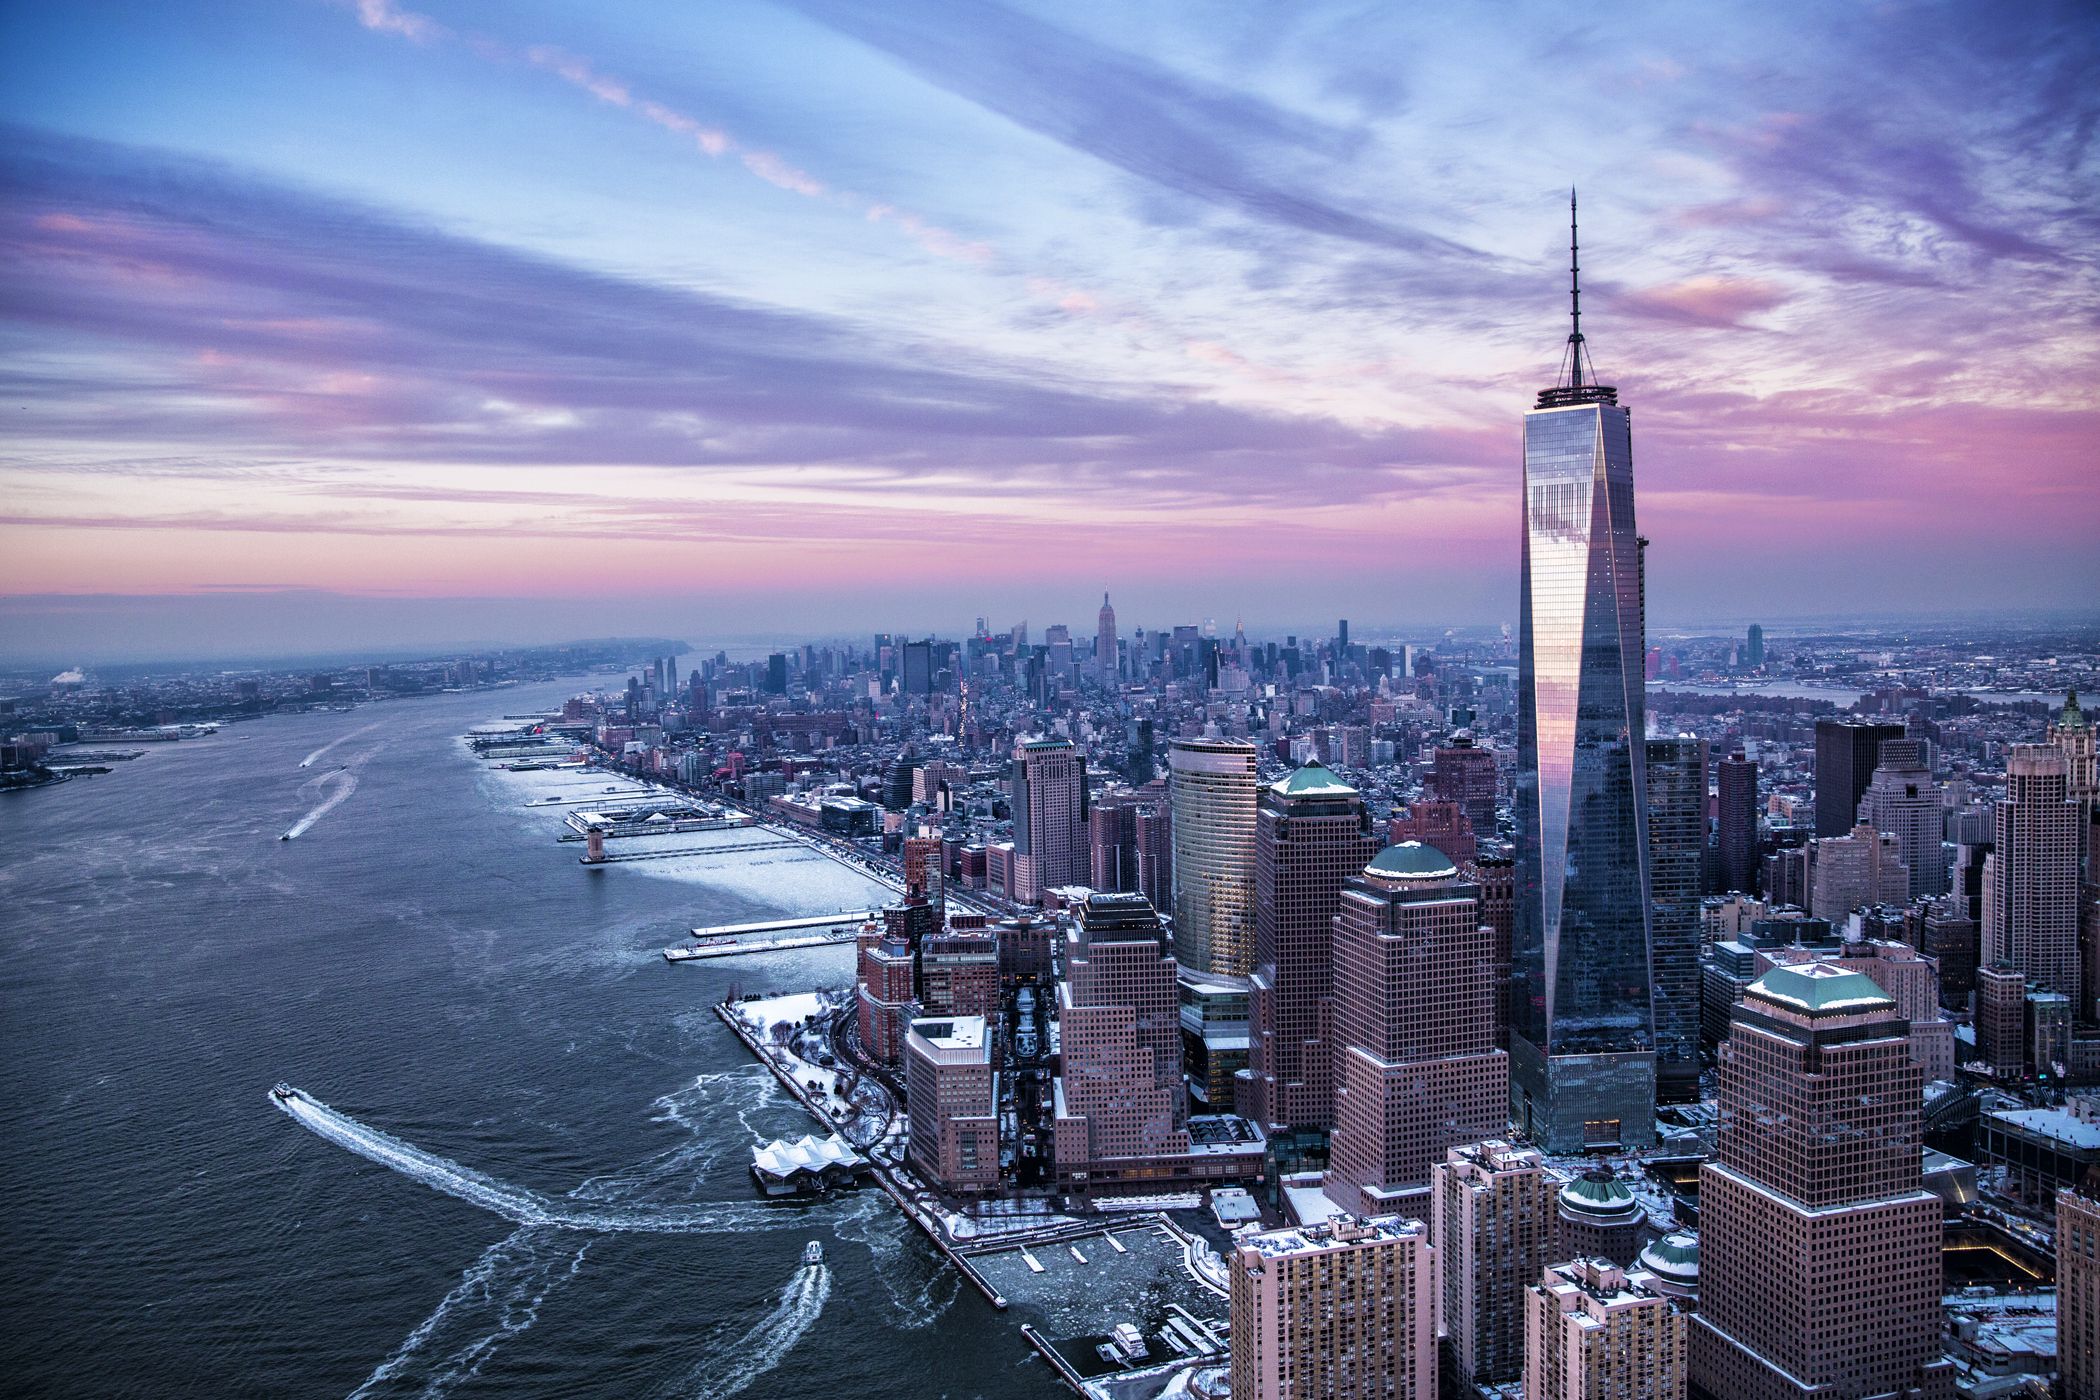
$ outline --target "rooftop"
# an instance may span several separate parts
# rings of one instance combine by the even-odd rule
[[[1387,847],[1369,863],[1365,871],[1392,878],[1420,880],[1457,876],[1458,871],[1450,858],[1434,847],[1414,839]]]
[[[1894,1010],[1895,1002],[1866,974],[1820,962],[1798,965],[1774,967],[1750,985],[1746,993],[1812,1013],[1848,1013],[1881,1009]]]
[[[1348,797],[1357,795],[1357,789],[1345,782],[1330,769],[1316,760],[1309,760],[1286,777],[1270,785],[1270,791],[1280,796],[1297,797]]]
[[[911,1023],[911,1033],[925,1040],[937,1049],[958,1050],[973,1050],[982,1048],[986,1044],[987,1020],[983,1015],[918,1019]]]
[[[1387,1241],[1418,1239],[1427,1242],[1426,1228],[1420,1221],[1396,1216],[1362,1218],[1345,1213],[1334,1216],[1325,1222],[1245,1235],[1238,1242],[1240,1248],[1256,1250],[1265,1257],[1272,1258],[1346,1248]]]

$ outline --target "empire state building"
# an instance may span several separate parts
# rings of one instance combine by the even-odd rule
[[[1644,628],[1640,541],[1635,526],[1630,417],[1613,387],[1597,383],[1580,327],[1579,281],[1571,195],[1571,332],[1558,382],[1525,414],[1518,757],[1515,797],[1517,840],[1511,1007],[1512,1111],[1518,1126],[1551,1152],[1643,1145],[1654,1140],[1655,1047],[1644,741]]]

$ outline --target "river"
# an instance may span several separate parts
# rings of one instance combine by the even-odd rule
[[[5,980],[5,1183],[12,1257],[0,1357],[13,1392],[66,1396],[531,1395],[1050,1397],[1064,1393],[1014,1329],[950,1272],[877,1191],[801,1206],[756,1201],[746,1173],[752,1144],[812,1127],[707,1009],[736,982],[749,992],[845,983],[848,947],[668,966],[657,953],[695,925],[831,910],[884,892],[821,855],[782,849],[586,870],[554,838],[560,808],[526,808],[538,777],[486,770],[458,740],[472,724],[557,703],[576,687],[554,684],[235,724],[210,739],[158,746],[112,773],[0,799],[0,974]],[[281,1080],[314,1100],[289,1112],[268,1095]],[[800,1263],[808,1239],[825,1243],[824,1265]]]

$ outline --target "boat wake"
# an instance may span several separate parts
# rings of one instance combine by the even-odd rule
[[[697,1382],[696,1400],[729,1400],[776,1367],[816,1323],[830,1295],[833,1275],[826,1264],[802,1264],[785,1285],[774,1308],[741,1337],[710,1349],[709,1358],[690,1373],[679,1391]]]
[[[377,721],[344,733],[306,756],[297,766],[301,768],[309,767],[335,748],[351,739],[373,731],[381,727]]]
[[[572,1243],[574,1237],[544,1227],[526,1226],[485,1250],[434,1310],[351,1395],[352,1400],[398,1392],[440,1398],[460,1383],[474,1379],[502,1344],[533,1326],[548,1295],[577,1276],[593,1240]]]
[[[358,785],[358,775],[353,768],[345,767],[313,780],[301,788],[302,792],[310,788],[327,791],[327,795],[282,835],[284,840],[297,839],[353,793]]]
[[[572,1205],[502,1181],[363,1124],[296,1090],[272,1094],[272,1101],[315,1135],[399,1173],[434,1190],[474,1204],[518,1225],[598,1233],[695,1234],[732,1231],[750,1226],[752,1206],[741,1210],[729,1205],[687,1206],[644,1206],[583,1202]]]

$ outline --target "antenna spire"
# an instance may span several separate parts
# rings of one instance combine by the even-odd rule
[[[1581,388],[1583,381],[1582,360],[1584,352],[1584,338],[1580,328],[1579,273],[1579,248],[1577,228],[1577,202],[1575,189],[1571,186],[1570,201],[1571,312],[1572,327],[1569,343],[1573,387]]]

